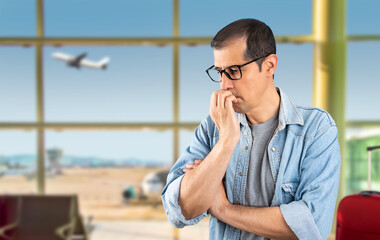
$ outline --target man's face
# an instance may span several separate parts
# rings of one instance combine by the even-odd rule
[[[221,90],[229,90],[237,98],[238,102],[233,104],[235,112],[242,113],[247,113],[256,107],[260,105],[264,95],[269,88],[269,80],[265,70],[264,71],[265,64],[262,65],[263,69],[260,73],[257,62],[253,62],[241,68],[242,76],[241,80],[231,80],[223,73],[221,82],[220,83]],[[222,70],[232,65],[241,65],[253,59],[245,59],[244,55],[246,48],[246,41],[243,37],[239,39],[233,40],[224,47],[220,49],[214,49],[214,66]]]

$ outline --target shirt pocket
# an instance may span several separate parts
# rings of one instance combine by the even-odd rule
[[[300,181],[299,179],[289,179],[291,180],[283,181],[282,186],[282,194],[284,202],[284,203],[288,203],[294,201],[295,196],[299,185]]]

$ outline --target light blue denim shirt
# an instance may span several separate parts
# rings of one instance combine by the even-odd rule
[[[275,184],[275,191],[271,206],[279,206],[286,222],[299,239],[326,239],[329,235],[331,230],[340,177],[340,153],[337,128],[335,122],[327,112],[319,108],[298,106],[293,104],[281,89],[277,88],[281,98],[279,113],[279,124],[268,146],[268,152],[271,169]],[[209,115],[197,128],[190,146],[186,150],[180,157],[171,169],[167,179],[167,183],[161,194],[162,200],[168,219],[172,225],[178,228],[196,224],[207,215],[207,211],[192,219],[186,220],[178,204],[178,198],[185,165],[197,159],[205,159],[217,142],[219,137],[217,127]],[[242,205],[246,205],[245,198],[247,174],[252,144],[252,135],[245,114],[237,114],[241,129],[241,137],[233,153],[226,171],[226,192],[229,201],[233,204],[239,201]],[[241,231],[211,216],[209,224],[209,239],[216,240],[238,240]]]

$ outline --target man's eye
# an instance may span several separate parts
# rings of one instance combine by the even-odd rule
[[[232,73],[233,74],[234,74],[238,72],[238,69],[234,68],[230,68],[229,70],[228,68],[228,72]]]

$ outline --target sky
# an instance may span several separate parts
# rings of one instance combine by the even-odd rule
[[[85,46],[55,47],[47,46],[43,48],[45,120],[49,122],[168,122],[173,120],[172,105],[172,46]],[[49,37],[170,37],[172,33],[172,0],[115,0],[109,1],[91,0],[45,0],[45,35]],[[180,35],[185,37],[212,36],[225,25],[240,18],[258,18],[271,27],[275,35],[308,35],[312,33],[312,0],[298,0],[288,1],[278,0],[256,1],[241,0],[237,1],[181,0],[180,5]],[[139,157],[143,159],[155,159],[168,162],[172,161],[172,132],[84,131],[46,131],[46,147],[61,147],[65,153],[72,155],[117,158]],[[35,47],[16,47],[0,46],[0,122],[32,122],[36,120]],[[379,62],[380,42],[360,42],[347,44],[347,102],[346,111],[348,120],[369,120],[380,119],[379,102],[380,77],[376,72]],[[213,64],[212,49],[208,45],[196,46],[180,46],[180,122],[198,122],[207,116],[211,93],[219,88],[218,84],[209,80],[204,70]],[[275,84],[283,89],[294,102],[303,105],[312,105],[312,86],[313,44],[277,44],[279,63],[276,71]],[[0,0],[0,37],[30,37],[36,34],[36,12],[35,1],[24,1]],[[375,0],[347,0],[347,34],[380,34],[378,9],[380,9],[380,2]],[[36,133],[32,131],[0,131],[0,155],[27,154],[36,154]],[[75,55],[86,52],[89,60],[97,61],[106,56],[111,59],[107,70],[79,69],[68,68],[65,63],[50,57],[55,51]],[[181,131],[180,152],[191,142],[192,132]]]

